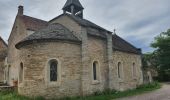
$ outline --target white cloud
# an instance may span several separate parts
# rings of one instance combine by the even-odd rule
[[[149,49],[149,45],[150,43],[156,35],[163,31],[166,31],[169,27],[170,29],[170,23],[168,23],[170,19],[170,5],[169,7],[170,1],[168,0],[80,0],[85,9],[85,13],[84,16],[88,19],[95,23],[100,25],[111,31],[115,28],[117,29],[117,34],[125,38],[138,47],[140,46],[135,43],[140,41],[145,52]],[[24,3],[25,14],[31,16],[46,20],[48,21],[49,20],[53,18],[62,13],[62,8],[66,0],[25,0]],[[1,12],[0,21],[0,35],[6,40],[7,40],[13,24],[17,11],[17,6],[19,5],[19,1],[17,2],[13,0],[1,0],[0,3],[0,14]]]

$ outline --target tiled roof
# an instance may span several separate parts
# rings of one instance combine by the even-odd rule
[[[20,42],[16,44],[16,48],[19,48],[26,44],[27,44],[33,43],[33,41],[42,41],[40,42],[49,41],[56,41],[63,40],[75,42],[79,42],[78,43],[82,41],[78,40],[78,38],[73,35],[67,28],[60,24],[51,24],[45,28],[38,31],[30,35],[24,39]]]
[[[102,38],[106,39],[107,37],[106,33],[102,31],[93,29],[94,28],[87,28],[87,34],[93,36]]]
[[[111,33],[113,33],[103,28],[98,25],[97,25],[94,23],[88,20],[84,19],[81,18],[74,15],[69,14],[65,13],[66,14],[62,14],[49,21],[50,22],[51,22],[56,19],[57,19],[63,16],[67,16],[75,21],[79,24],[88,28],[87,31],[89,35],[92,35],[104,38],[106,38],[106,36],[105,32]],[[96,30],[93,30],[93,28],[96,29]],[[95,31],[97,30],[97,32]]]
[[[69,14],[65,13],[63,14],[62,14],[49,21],[50,22],[56,19],[57,19],[62,16],[67,16],[74,20],[75,21],[79,24],[83,26],[94,28],[100,30],[105,31],[111,33],[113,33],[103,28],[98,25],[97,25],[94,23],[88,20],[84,19],[81,18],[74,15]]]
[[[24,23],[27,28],[28,29],[32,30],[37,31],[20,42],[15,46],[18,48],[26,44],[32,43],[34,39],[35,40],[41,41],[44,40],[50,41],[63,40],[67,40],[72,41],[81,42],[78,38],[73,35],[68,29],[60,24],[52,24],[48,26],[48,22],[38,19],[24,15],[21,17]],[[88,34],[104,38],[107,38],[105,32],[111,33],[113,33],[85,19],[80,18],[76,16],[68,14],[62,14],[57,17],[49,21],[50,22],[56,19],[57,19],[62,16],[67,16],[74,20],[75,21],[79,24],[88,28],[87,29]],[[115,34],[112,36],[113,40],[113,49],[116,50],[124,52],[139,54],[141,54],[141,50],[135,47],[120,37]],[[95,29],[97,30],[92,30]]]
[[[141,54],[141,50],[135,47],[120,37],[118,35],[114,34],[112,37],[113,43],[113,50],[116,50],[124,52],[133,53],[137,54]]]
[[[25,25],[28,30],[31,30],[36,31],[41,29],[47,26],[48,24],[49,23],[45,21],[40,19],[35,18],[28,16],[24,15],[20,15],[22,16],[19,16]]]

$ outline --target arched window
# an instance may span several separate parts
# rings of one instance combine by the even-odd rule
[[[11,65],[8,65],[8,69],[7,70],[9,71],[7,71],[8,83],[10,81],[11,77]]]
[[[97,62],[94,62],[93,65],[93,80],[97,80],[97,71],[96,66],[97,68],[96,64],[97,66]]]
[[[93,68],[92,66],[93,72],[93,80],[99,80],[99,65],[97,61],[94,61],[93,64]]]
[[[58,62],[56,60],[52,60],[52,62],[51,60],[49,66],[50,64],[50,81],[53,82],[57,81],[58,77]]]
[[[132,76],[135,77],[136,77],[136,68],[135,63],[133,63],[132,68]]]
[[[121,62],[118,62],[118,77],[121,78]]]
[[[19,76],[19,82],[22,83],[23,81],[23,71],[24,71],[23,67],[23,63],[21,61],[20,65]]]

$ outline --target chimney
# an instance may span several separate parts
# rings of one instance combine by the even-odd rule
[[[20,5],[18,8],[18,15],[23,15],[24,7]]]

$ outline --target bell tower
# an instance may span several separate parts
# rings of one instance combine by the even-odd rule
[[[79,0],[67,0],[67,1],[62,9],[64,13],[72,14],[73,15],[77,16],[81,18],[83,18],[83,11],[84,9]]]

